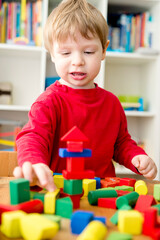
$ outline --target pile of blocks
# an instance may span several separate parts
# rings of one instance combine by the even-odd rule
[[[148,195],[148,189],[146,183],[141,180],[136,181],[135,179],[127,178],[107,177],[103,180],[95,176],[93,171],[85,169],[85,158],[91,156],[91,150],[84,147],[84,142],[89,141],[86,137],[77,127],[73,127],[67,134],[63,136],[61,140],[66,143],[66,148],[59,148],[59,156],[66,159],[66,169],[61,173],[53,173],[53,180],[57,188],[54,192],[48,192],[44,190],[40,192],[35,192],[31,191],[28,180],[24,179],[18,179],[10,181],[10,205],[4,205],[0,204],[0,214],[1,232],[9,238],[23,238],[29,240],[52,239],[61,228],[61,217],[70,219],[71,234],[78,234],[77,240],[128,240],[132,239],[133,235],[137,235],[144,234],[156,240],[160,239],[160,204],[157,203],[160,201],[160,184],[154,184],[154,190],[153,195]],[[106,239],[107,229],[107,221],[106,217],[99,216],[95,216],[93,212],[87,211],[77,210],[80,206],[80,199],[87,198],[90,205],[96,206],[109,209],[110,208],[116,210],[115,214],[110,218],[110,222],[118,228],[119,232],[111,232]]]

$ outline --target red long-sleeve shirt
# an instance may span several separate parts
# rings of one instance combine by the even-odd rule
[[[75,125],[88,137],[89,141],[85,146],[92,150],[92,157],[86,158],[85,161],[85,169],[94,170],[97,177],[115,176],[115,170],[112,161],[112,159],[137,173],[137,171],[131,162],[132,158],[136,155],[142,154],[146,154],[131,138],[127,129],[127,123],[124,111],[117,97],[111,93],[97,86],[93,89],[73,89],[64,85],[62,85],[57,81],[45,90],[46,91],[40,95],[34,104],[33,104],[29,113],[29,120],[17,137],[17,142],[18,160],[20,167],[25,161],[29,161],[32,163],[45,163],[55,172],[60,172],[66,168],[66,160],[59,157],[58,153],[59,147],[66,147],[59,139],[68,132]]]

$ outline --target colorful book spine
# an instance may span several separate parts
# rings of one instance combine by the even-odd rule
[[[19,37],[20,35],[20,19],[21,7],[20,3],[17,3],[16,6],[16,37]]]
[[[20,35],[21,37],[25,36],[25,29],[26,15],[26,0],[21,0],[21,22]]]
[[[43,1],[39,0],[36,2],[37,8],[37,16],[36,31],[36,44],[37,46],[41,46],[42,44],[42,25],[41,27],[42,19],[42,2]]]

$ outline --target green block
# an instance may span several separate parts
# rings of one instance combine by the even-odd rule
[[[155,204],[157,205],[152,205],[152,207],[156,208],[158,211],[158,215],[160,215],[160,204]]]
[[[90,191],[88,195],[88,200],[91,205],[97,205],[98,201],[98,198],[106,198],[117,197],[118,195],[116,191],[117,190],[100,190],[102,191],[98,190],[94,190],[96,191]]]
[[[131,192],[134,191],[134,188],[130,186],[126,186],[124,185],[122,186],[116,186],[115,189],[116,190],[131,191]]]
[[[82,194],[83,190],[82,181],[83,180],[71,179],[70,180],[64,179],[64,186],[63,190],[65,194],[66,193],[72,195]]]
[[[105,188],[101,188],[97,189],[97,191],[110,190],[115,190],[115,188],[113,187],[109,187]]]
[[[160,184],[154,184],[154,189],[153,194],[154,198],[158,201],[160,201]]]
[[[42,201],[44,204],[45,193],[39,193],[37,192],[33,195],[33,199],[38,199]]]
[[[115,225],[119,224],[118,223],[118,214],[119,210],[131,210],[132,209],[130,205],[123,205],[120,209],[116,211],[114,215],[110,218],[110,221]]]
[[[116,201],[116,205],[118,209],[122,207],[124,205],[128,205],[133,206],[135,205],[137,200],[139,196],[140,195],[136,192],[133,192],[129,193],[123,196],[118,197]]]
[[[106,240],[132,240],[132,238],[133,240],[132,235],[125,233],[115,232],[114,232],[110,233],[110,234]]]
[[[52,221],[53,222],[54,222],[58,223],[59,227],[60,230],[61,226],[61,217],[57,215],[49,214],[41,214],[42,216]]]
[[[9,182],[10,194],[10,201],[11,205],[15,205],[20,203],[25,202],[30,200],[30,188],[29,181],[23,178],[19,178],[21,179],[16,179]]]
[[[65,218],[71,218],[71,217],[73,210],[73,204],[71,199],[69,198],[71,197],[64,197],[66,198],[57,199],[56,202],[56,207],[55,214]]]

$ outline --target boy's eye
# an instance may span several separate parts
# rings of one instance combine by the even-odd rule
[[[94,54],[94,51],[85,51],[86,54]]]
[[[65,55],[69,55],[71,53],[69,52],[63,52],[60,54]]]

